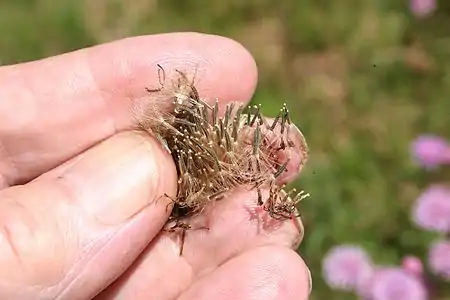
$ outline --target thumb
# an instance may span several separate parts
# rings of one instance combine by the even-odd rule
[[[163,151],[154,139],[146,135],[134,132],[129,132],[116,135],[50,172],[25,185],[13,187],[0,191],[0,299],[90,299],[124,272],[161,229],[168,217],[166,207],[170,200],[163,198],[159,201],[154,201],[165,193],[173,195],[176,189],[176,171],[169,154]]]

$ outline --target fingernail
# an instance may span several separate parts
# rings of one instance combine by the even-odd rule
[[[311,294],[312,290],[312,276],[310,271],[307,267],[306,270],[308,278],[309,294]]]
[[[295,124],[291,124],[291,128],[290,133],[291,139],[293,139],[297,151],[299,152],[300,160],[299,164],[300,164],[299,170],[300,172],[302,168],[304,164],[305,164],[309,157],[309,151],[306,139],[301,131]]]
[[[276,179],[279,184],[285,184],[294,181],[298,176],[302,170],[304,165],[308,159],[308,147],[305,138],[302,133],[299,129],[295,124],[291,124],[289,128],[289,136],[290,140],[294,143],[294,147],[284,150],[282,150],[280,154],[289,157],[289,161],[286,167],[286,171]]]
[[[162,152],[150,138],[138,133],[122,133],[110,138],[87,152],[81,160],[65,172],[62,176],[77,195],[77,199],[89,214],[96,217],[100,222],[109,225],[120,223],[132,217],[143,209],[154,200],[162,170],[158,167],[165,162]]]
[[[305,232],[305,231],[303,223],[301,216],[300,216],[292,219],[293,225],[294,225],[297,232],[296,238],[293,241],[292,247],[293,249],[297,249],[301,244],[303,240]]]

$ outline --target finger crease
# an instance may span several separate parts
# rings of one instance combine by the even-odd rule
[[[18,250],[12,238],[12,236],[8,226],[5,224],[4,224],[2,229],[3,229],[4,236],[6,240],[8,245],[9,245],[12,252],[17,261],[18,261],[19,265],[23,266],[23,262],[20,255]]]
[[[112,111],[109,107],[108,103],[110,104],[109,100],[104,96],[105,92],[110,98],[112,96],[111,92],[105,91],[101,86],[94,75],[93,71],[92,66],[89,62],[89,51],[86,51],[85,55],[86,59],[85,59],[87,67],[87,72],[90,76],[92,84],[94,88],[94,90],[98,90],[99,92],[99,97],[102,103],[103,109],[105,112],[107,119],[107,123],[110,124],[112,131],[111,130],[111,135],[116,135],[114,134],[118,133],[118,128],[114,115]]]
[[[16,178],[18,173],[18,169],[11,155],[2,139],[0,137],[0,167],[2,163],[3,164],[5,165],[0,172],[0,190],[1,190],[8,187],[12,185],[14,180],[9,177],[11,177],[11,173],[13,174],[12,178]],[[7,174],[4,173],[9,173]]]

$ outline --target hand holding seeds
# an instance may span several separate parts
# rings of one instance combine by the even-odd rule
[[[306,158],[306,143],[289,118],[287,107],[282,106],[280,114],[271,120],[262,117],[258,107],[246,110],[245,105],[251,97],[256,83],[256,68],[250,55],[239,44],[221,37],[190,33],[176,33],[132,38],[38,61],[0,68],[0,229],[0,299],[149,299],[192,299],[252,299],[266,296],[268,286],[276,299],[306,299],[308,293],[307,270],[303,262],[291,248],[297,245],[302,231],[295,205],[304,195],[282,190],[282,185],[296,175]]]

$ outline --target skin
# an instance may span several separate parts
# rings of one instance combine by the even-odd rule
[[[159,99],[149,98],[143,87],[158,87],[157,62],[166,69],[183,68],[188,63],[199,68],[196,81],[201,96],[212,101],[217,97],[222,107],[230,101],[248,102],[254,91],[257,79],[256,65],[250,54],[238,43],[222,37],[193,33],[174,33],[130,38],[37,61],[0,67],[0,299],[9,299],[224,299],[307,299],[309,292],[309,274],[303,261],[292,249],[298,245],[298,233],[295,222],[274,222],[256,207],[256,194],[243,188],[235,190],[229,198],[208,209],[206,218],[193,220],[200,225],[208,224],[210,230],[192,230],[187,232],[183,257],[178,255],[180,245],[176,235],[161,231],[170,213],[165,209],[170,200],[158,197],[165,193],[173,196],[176,191],[176,170],[170,157],[149,134],[128,130],[134,125],[130,109],[137,103],[154,103],[161,107],[168,107]],[[300,169],[296,166],[286,178],[292,180]]]

